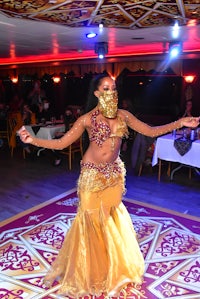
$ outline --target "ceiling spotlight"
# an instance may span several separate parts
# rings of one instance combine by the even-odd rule
[[[172,38],[177,39],[180,33],[180,29],[178,21],[176,21],[172,29]]]
[[[97,36],[97,34],[93,32],[86,34],[86,37],[89,38],[93,38]]]
[[[99,33],[102,33],[104,28],[104,20],[101,20],[98,26],[99,28]]]
[[[176,41],[172,42],[170,42],[169,45],[169,54],[171,58],[175,58],[182,53],[182,43],[179,41],[174,42]]]
[[[95,43],[95,53],[98,54],[99,59],[103,59],[108,52],[108,43],[106,42],[97,42],[99,43]]]

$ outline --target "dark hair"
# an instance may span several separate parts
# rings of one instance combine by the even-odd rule
[[[95,108],[98,103],[98,99],[94,94],[95,91],[98,90],[99,87],[103,78],[110,77],[108,73],[104,72],[96,76],[91,80],[89,88],[85,110],[85,112],[88,112],[94,108]]]

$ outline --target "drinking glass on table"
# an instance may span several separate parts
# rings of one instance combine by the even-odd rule
[[[54,125],[56,122],[56,117],[52,116],[51,119],[52,124]]]
[[[42,117],[41,122],[44,126],[46,122],[46,120],[47,119],[43,118]]]
[[[183,130],[183,139],[186,140],[187,138],[187,129],[185,127]]]

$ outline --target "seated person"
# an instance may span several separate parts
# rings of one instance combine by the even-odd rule
[[[185,110],[182,116],[183,117],[187,117],[187,116],[191,117],[194,116],[193,109],[193,105],[192,100],[187,100],[185,104]]]
[[[51,121],[51,118],[55,116],[55,114],[51,107],[49,102],[47,98],[46,98],[44,99],[43,99],[42,103],[39,103],[38,106],[38,112],[36,114],[36,118],[38,122],[39,123],[43,122],[44,119],[45,123],[47,121]]]
[[[46,97],[46,93],[44,89],[42,89],[40,80],[36,79],[33,83],[32,89],[30,91],[28,95],[28,100],[30,104],[31,110],[35,113],[39,112],[38,111],[38,107],[40,103],[41,105],[42,99],[44,99]]]
[[[140,166],[145,160],[148,148],[154,143],[155,139],[155,138],[143,135],[144,134],[137,133],[133,143],[131,155],[131,161],[133,169],[135,174],[138,174]]]
[[[25,103],[22,107],[21,113],[22,115],[22,120],[24,125],[29,125],[31,124],[31,120],[33,112],[31,111],[29,105]]]
[[[32,124],[32,121],[34,113],[30,110],[30,106],[26,103],[25,102],[22,106],[21,111],[21,120],[24,125],[28,125]],[[32,154],[32,152],[29,144],[23,143],[19,137],[19,135],[17,138],[20,144],[28,155],[29,156],[33,155]]]
[[[65,110],[64,117],[65,128],[65,132],[69,130],[69,125],[75,122],[76,118],[73,114],[72,110],[71,109],[67,107]]]
[[[64,115],[65,132],[57,132],[55,138],[59,138],[63,136],[69,129],[70,125],[75,122],[76,118],[73,114],[72,110],[70,108],[66,107]],[[61,161],[62,161],[61,154],[60,155],[59,151],[53,151],[55,157],[54,166],[56,166],[60,165]]]

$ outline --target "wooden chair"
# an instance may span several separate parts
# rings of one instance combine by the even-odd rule
[[[149,145],[146,151],[144,162],[143,160],[139,166],[138,176],[141,176],[144,164],[146,164],[146,166],[148,161],[148,165],[151,166],[151,170],[152,170],[152,166],[151,161],[153,156],[154,150],[154,143],[150,144],[152,145]]]
[[[9,136],[10,134],[9,141],[9,145],[11,153],[11,157],[13,157],[14,153],[14,150],[17,146],[17,141],[16,139],[17,135],[17,131],[21,128],[22,124],[22,120],[21,115],[20,113],[16,113],[14,114],[10,114],[8,118]],[[25,149],[23,147],[23,157],[25,160],[26,156]]]
[[[17,131],[22,127],[23,123],[22,117],[20,112],[15,112],[17,113],[13,113],[9,114],[8,119],[9,137],[9,145],[11,152],[11,156],[12,158],[14,154],[14,150],[17,146],[17,138],[16,140],[17,135]],[[31,124],[35,124],[36,122],[36,120],[35,113],[32,113],[31,118]],[[23,148],[22,147],[23,153],[23,157],[25,160],[26,156],[26,150]]]
[[[62,154],[68,156],[68,160],[69,170],[73,169],[72,168],[72,159],[74,159],[75,152],[76,153],[80,153],[82,159],[83,155],[83,151],[82,140],[82,135],[77,141],[70,145],[68,147],[61,151]]]
[[[0,128],[0,139],[4,139],[7,140],[8,145],[9,143],[10,134],[9,131],[8,118],[5,122],[5,128],[1,130]]]
[[[141,176],[144,164],[145,165],[147,165],[147,160],[150,164],[148,165],[151,165],[151,160],[153,155],[154,147],[154,138],[149,137],[142,135],[144,134],[137,133],[134,139],[134,140],[131,152],[131,160],[132,166],[135,172],[138,176]]]

